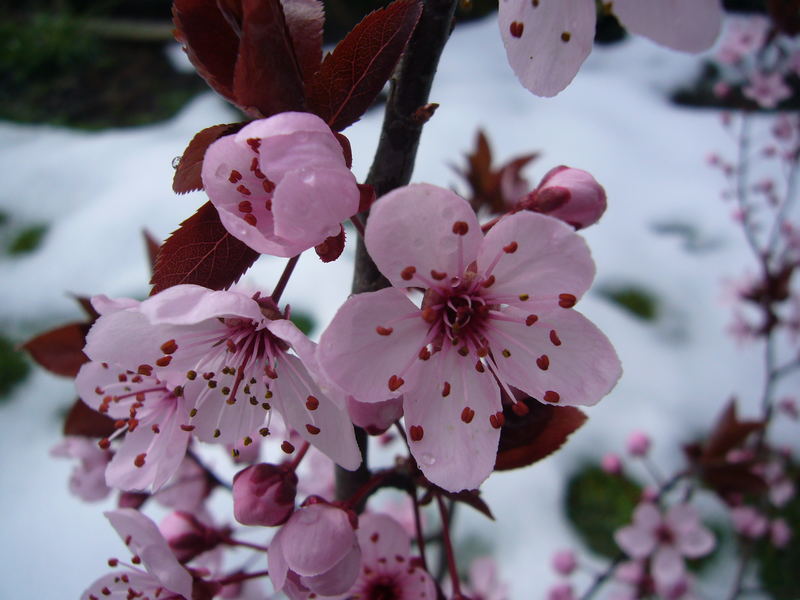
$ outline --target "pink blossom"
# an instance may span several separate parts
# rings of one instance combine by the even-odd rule
[[[769,20],[765,18],[752,16],[747,18],[732,19],[717,52],[717,60],[727,64],[734,64],[759,50],[764,44],[769,28]]]
[[[791,96],[791,90],[785,83],[783,74],[778,72],[768,73],[756,71],[751,74],[749,84],[742,91],[744,96],[754,101],[763,108],[774,108],[781,102]]]
[[[761,538],[767,532],[769,525],[768,521],[764,515],[753,507],[744,505],[732,508],[730,514],[734,529],[741,535],[753,539]]]
[[[664,517],[656,504],[646,502],[638,505],[634,512],[632,524],[622,528],[615,533],[614,538],[617,543],[630,557],[637,559],[652,558],[651,569],[657,585],[668,586],[678,582],[685,576],[684,557],[697,558],[710,553],[715,544],[714,538],[710,531],[702,525],[694,508],[686,503],[672,506]]]
[[[343,407],[335,405],[320,389],[309,367],[314,368],[315,345],[278,311],[270,299],[247,295],[239,291],[212,291],[196,285],[177,285],[161,292],[134,306],[102,315],[89,332],[85,351],[91,358],[125,366],[164,382],[167,389],[181,390],[178,398],[189,409],[187,418],[175,420],[203,441],[250,445],[255,437],[268,435],[271,415],[276,411],[290,427],[345,468],[354,469],[361,462],[352,427]],[[88,378],[83,390],[91,396],[96,391]]]
[[[559,583],[550,588],[547,595],[547,600],[575,600],[576,597],[572,585],[566,582],[564,583]]]
[[[314,503],[296,510],[274,537],[269,545],[268,560],[270,577],[276,591],[283,591],[293,600],[309,591],[322,596],[334,596],[344,593],[351,588],[359,574],[361,562],[361,550],[349,515],[343,510],[324,503]]]
[[[395,287],[353,296],[341,307],[321,339],[317,358],[330,379],[362,402],[374,402],[402,394],[405,419],[412,452],[426,478],[451,491],[476,487],[492,472],[503,419],[501,393],[513,402],[512,386],[545,402],[563,405],[593,405],[615,385],[622,368],[608,339],[582,315],[570,309],[590,284],[595,270],[585,243],[572,229],[556,219],[525,211],[502,218],[485,237],[468,203],[450,191],[422,183],[398,189],[376,201],[366,228],[365,244],[376,265]],[[421,307],[413,303],[405,291],[408,286],[425,290]]]
[[[608,453],[603,456],[601,463],[601,467],[607,474],[617,475],[622,472],[622,463],[620,457],[616,454]]]
[[[788,544],[792,537],[792,532],[791,528],[785,519],[781,518],[776,518],[770,524],[770,539],[773,545],[778,548],[785,548]]]
[[[102,500],[108,496],[110,490],[105,480],[105,471],[112,457],[111,451],[100,449],[94,439],[74,436],[69,436],[51,449],[50,454],[54,456],[78,459],[79,463],[74,467],[70,476],[69,485],[70,492],[84,501],[91,502]]]
[[[468,573],[468,584],[463,587],[462,591],[472,600],[509,600],[510,596],[509,592],[508,585],[500,579],[497,563],[491,556],[485,556],[474,559],[470,565]]]
[[[317,116],[306,113],[287,112],[251,122],[235,135],[226,136],[211,144],[205,154],[202,169],[203,184],[225,227],[230,233],[258,252],[279,256],[291,257],[340,233],[342,221],[357,213],[360,195],[355,178],[347,165],[341,145],[328,126]]]
[[[192,599],[193,577],[178,561],[156,525],[148,518],[134,509],[119,509],[104,513],[135,557],[134,562],[141,563],[145,570],[132,567],[127,571],[112,573],[98,579],[82,594],[82,600],[97,600],[104,598],[121,600],[130,598],[131,594],[148,597],[169,597],[170,593],[186,600]]]
[[[605,211],[607,206],[605,190],[587,171],[559,165],[545,175],[537,189],[533,191],[523,204],[527,208],[559,219],[571,225],[576,229],[582,229],[597,222]]]
[[[163,506],[171,509],[194,513],[199,511],[215,485],[207,473],[193,458],[185,457],[170,481],[153,495],[153,499]]]
[[[627,450],[629,454],[639,457],[645,456],[648,452],[651,444],[651,438],[645,433],[640,431],[636,431],[631,433],[627,441]]]
[[[573,0],[566,2],[547,0],[501,0],[499,6],[499,26],[510,65],[524,86],[535,94],[542,96],[554,96],[569,84],[591,51],[594,38],[597,7],[594,0]],[[670,48],[691,52],[697,52],[710,48],[717,36],[721,27],[722,11],[719,0],[614,0],[610,5],[614,13],[626,28]]]
[[[553,556],[551,562],[554,570],[561,575],[568,576],[574,571],[577,566],[576,558],[574,552],[568,549],[556,552]]]
[[[294,471],[288,468],[264,463],[253,465],[237,473],[233,482],[234,515],[237,521],[245,525],[275,526],[284,523],[290,516],[294,508],[298,480]]]
[[[166,516],[159,524],[160,531],[178,560],[183,563],[189,562],[199,555],[216,547],[221,540],[219,532],[215,528],[207,526],[193,514],[182,511],[174,511]]]

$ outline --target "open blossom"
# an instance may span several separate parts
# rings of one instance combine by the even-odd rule
[[[685,578],[684,557],[697,558],[710,553],[716,543],[710,531],[702,525],[694,508],[687,504],[673,505],[664,516],[654,503],[644,502],[638,505],[633,516],[633,523],[617,531],[614,536],[617,543],[631,558],[638,559],[652,557],[651,572],[658,586],[669,586]]]
[[[751,74],[749,84],[742,91],[744,96],[754,101],[763,108],[774,108],[781,102],[791,96],[792,92],[790,87],[786,84],[783,74],[779,72],[767,73],[756,71]]]
[[[203,159],[202,176],[204,187],[220,216],[221,222],[230,233],[258,252],[278,256],[291,257],[340,233],[342,221],[357,213],[360,195],[354,176],[347,165],[342,147],[328,126],[318,116],[307,113],[288,112],[251,122],[236,134],[223,137],[209,146]]]
[[[70,492],[81,499],[88,502],[98,501],[107,497],[110,491],[105,479],[105,471],[113,455],[110,451],[99,448],[94,439],[76,436],[69,436],[50,450],[51,456],[65,457],[78,459],[79,463],[74,467],[70,476],[69,485]]]
[[[102,599],[123,600],[134,597],[169,598],[182,598],[190,600],[192,596],[193,579],[191,574],[180,564],[156,525],[148,518],[134,509],[119,509],[104,513],[116,531],[126,544],[134,556],[133,562],[142,564],[144,570],[132,566],[127,570],[108,574],[95,581],[82,595],[81,600],[98,600]],[[113,559],[110,563],[119,562]]]
[[[614,386],[622,370],[610,342],[592,323],[571,308],[590,285],[595,269],[585,242],[563,222],[525,210],[503,218],[484,236],[476,217],[466,201],[447,190],[420,183],[395,190],[376,202],[366,228],[365,242],[372,259],[394,287],[351,297],[340,309],[319,342],[318,359],[327,376],[361,402],[376,402],[402,394],[405,420],[412,452],[427,479],[451,491],[477,487],[493,470],[503,418],[501,397],[513,402],[512,386],[539,400],[557,405],[594,405]],[[425,290],[420,307],[410,300],[406,288]]]
[[[269,434],[269,420],[274,409],[290,427],[345,468],[354,469],[360,462],[360,456],[345,408],[337,406],[322,393],[307,366],[313,364],[315,347],[267,298],[252,297],[238,291],[214,291],[195,285],[174,286],[139,303],[103,314],[89,333],[85,352],[92,359],[125,366],[136,373],[125,384],[130,385],[135,377],[158,379],[161,386],[187,405],[188,413],[178,429],[193,432],[201,441],[250,445],[255,436]],[[90,379],[82,388],[102,399],[111,383]],[[92,375],[102,376],[102,367],[92,367]],[[125,393],[112,392],[116,398],[139,391],[132,389]],[[111,400],[110,409],[118,404]]]
[[[540,96],[554,96],[569,84],[591,51],[594,39],[597,7],[595,0],[501,0],[499,4],[499,25],[509,62],[516,75],[527,89]],[[690,52],[699,52],[711,47],[721,28],[722,10],[719,0],[615,0],[606,4],[626,28],[670,48]]]

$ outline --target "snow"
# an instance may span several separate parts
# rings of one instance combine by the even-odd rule
[[[554,99],[535,99],[518,84],[506,62],[494,19],[458,27],[446,49],[430,100],[442,105],[425,129],[413,180],[448,186],[461,185],[449,167],[471,149],[477,127],[485,128],[498,160],[539,149],[544,155],[527,170],[533,184],[551,167],[562,164],[589,170],[607,189],[610,208],[600,223],[585,232],[597,264],[597,283],[633,283],[655,292],[666,312],[655,324],[638,320],[591,292],[578,306],[613,340],[626,370],[618,387],[590,413],[589,423],[553,458],[524,471],[496,474],[484,486],[485,497],[498,518],[495,524],[467,509],[460,511],[457,540],[478,534],[492,545],[514,598],[539,597],[554,578],[549,565],[553,551],[577,543],[562,516],[561,500],[566,476],[586,461],[597,461],[603,451],[622,452],[625,438],[635,428],[653,433],[655,461],[666,471],[680,464],[679,444],[709,425],[731,394],[741,398],[743,413],[755,414],[761,379],[759,347],[737,346],[726,332],[732,308],[723,302],[721,278],[735,278],[755,265],[720,196],[722,178],[704,164],[708,152],[733,150],[716,111],[677,108],[666,101],[669,90],[692,77],[698,58],[674,54],[640,38],[594,52],[570,87]],[[149,127],[89,133],[46,127],[0,123],[0,168],[4,181],[0,208],[23,222],[47,222],[51,226],[40,249],[28,256],[0,259],[2,323],[18,340],[81,315],[68,293],[146,296],[149,272],[141,230],[163,239],[204,201],[201,193],[176,196],[171,192],[172,161],[198,129],[236,119],[223,101],[209,93],[194,100],[173,120]],[[59,440],[58,412],[75,398],[71,383],[38,371],[0,407],[2,467],[0,474],[0,521],[6,540],[0,553],[0,597],[74,598],[105,570],[105,560],[124,550],[100,512],[110,504],[85,505],[67,493],[68,461],[50,459],[47,450]],[[283,298],[294,307],[314,314],[322,327],[349,292],[353,246],[350,242],[343,259],[325,266],[312,255],[303,256]],[[366,176],[383,115],[374,110],[349,130],[357,177]],[[707,243],[703,252],[688,252],[680,237],[654,234],[655,225],[682,222],[695,228]],[[245,279],[271,287],[283,268],[284,260],[263,256]],[[792,432],[778,428],[778,437],[789,444]]]

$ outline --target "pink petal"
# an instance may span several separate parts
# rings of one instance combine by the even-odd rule
[[[322,596],[331,596],[344,593],[350,589],[357,578],[361,567],[361,552],[358,545],[354,544],[334,567],[323,573],[313,576],[302,576],[300,580],[302,584]]]
[[[150,325],[146,318],[137,310],[123,310],[105,315],[96,321],[87,335],[84,353],[92,360],[113,363],[135,370],[138,365],[147,362],[152,365],[157,358],[163,354],[158,348],[166,341],[162,333]],[[119,342],[125,340],[124,344]]]
[[[675,583],[683,577],[685,572],[685,567],[683,559],[677,549],[671,546],[661,546],[654,554],[651,566],[652,574],[658,586],[668,586]]]
[[[283,527],[281,537],[281,547],[288,567],[299,574],[305,576],[319,575],[328,571],[335,567],[339,561],[357,545],[356,535],[345,511],[325,504],[314,504],[297,510]]]
[[[595,29],[596,9],[594,0],[540,0],[534,3],[529,0],[500,0],[498,21],[509,63],[524,87],[539,96],[554,96],[569,84],[592,49]]]
[[[466,201],[449,190],[426,184],[414,184],[397,189],[382,197],[374,204],[366,227],[365,242],[370,255],[380,270],[395,286],[405,287],[414,285],[424,287],[417,278],[404,279],[401,274],[409,271],[408,267],[413,267],[423,280],[431,281],[431,270],[445,273],[452,277],[460,277],[468,264],[474,260],[483,237],[476,216]],[[454,227],[462,232],[467,231],[462,236],[454,232]]]
[[[347,403],[348,415],[355,425],[363,428],[371,435],[376,435],[384,432],[403,416],[402,397],[393,398],[383,401],[366,403],[355,400],[352,396],[347,396]]]
[[[413,371],[402,375],[406,383],[394,392],[388,388],[388,381],[394,375],[399,375],[407,365],[420,362],[417,358],[419,352],[425,344],[428,325],[421,317],[420,310],[398,288],[386,288],[376,292],[355,295],[349,298],[339,310],[321,337],[316,358],[328,378],[361,402],[377,402],[402,393],[413,385]],[[378,327],[392,330],[389,335],[378,334]]]
[[[417,566],[413,566],[396,574],[396,580],[401,590],[401,598],[398,600],[430,600],[437,597],[436,586],[431,576],[426,571]]]
[[[479,272],[484,272],[497,260],[496,266],[490,271],[497,281],[490,287],[493,294],[507,295],[515,299],[512,303],[528,310],[532,305],[558,307],[561,294],[569,294],[578,300],[591,284],[596,271],[586,242],[567,225],[555,218],[523,211],[504,218],[488,232],[479,251],[477,260]],[[524,301],[516,300],[520,294],[529,294],[530,300]],[[510,246],[516,249],[510,253],[503,250]]]
[[[424,362],[418,386],[404,395],[405,420],[412,452],[421,470],[430,481],[450,491],[456,492],[465,489],[475,489],[490,475],[494,468],[500,431],[491,424],[490,417],[501,411],[500,390],[488,370],[481,373],[474,368],[474,357],[462,357],[451,345]],[[415,439],[414,427],[422,427],[422,439]]]
[[[396,556],[407,557],[410,551],[410,543],[408,535],[404,529],[396,520],[385,514],[377,513],[368,513],[360,516],[357,535],[363,558],[363,564],[378,569],[379,559],[384,558],[394,561]]]
[[[552,401],[560,405],[594,405],[612,389],[621,375],[621,366],[613,346],[598,328],[577,311],[557,308],[555,312],[541,315],[530,327],[523,322],[492,320],[486,334],[493,352],[497,373],[502,380],[541,401]],[[524,313],[508,308],[504,312],[524,320]]]
[[[245,294],[231,291],[215,291],[196,285],[183,284],[171,287],[142,302],[140,311],[153,324],[164,325],[195,325],[206,320],[230,317],[248,319],[257,322],[265,320],[257,302]]]
[[[303,439],[309,442],[343,468],[354,470],[361,464],[361,455],[355,440],[354,429],[346,411],[335,406],[323,393],[298,358],[290,355],[284,355],[279,358],[275,368],[278,377],[270,383],[273,394],[271,401],[289,426],[300,434]]]
[[[632,32],[645,36],[662,45],[678,50],[690,52],[700,52],[711,47],[719,34],[723,13],[719,0],[613,0],[613,11],[623,25]]]
[[[697,510],[690,504],[683,503],[674,505],[669,509],[664,519],[669,528],[673,531],[678,532],[685,532],[694,530],[701,526]]]
[[[91,303],[94,309],[101,315],[115,312],[129,308],[136,308],[140,303],[138,300],[126,298],[113,299],[103,295],[99,295],[91,297]]]
[[[643,528],[654,530],[661,525],[663,521],[661,513],[657,506],[650,502],[641,502],[634,511],[633,516],[633,521],[636,526]]]
[[[197,511],[206,499],[213,484],[209,483],[207,473],[198,464],[195,460],[185,457],[169,485],[161,489],[153,496],[156,501],[163,506],[177,510],[193,513]]]
[[[284,535],[284,530],[282,527],[273,537],[269,545],[267,556],[268,562],[269,577],[276,591],[280,591],[284,586],[286,582],[289,568],[283,553],[282,538]]]
[[[132,552],[139,557],[149,573],[155,577],[168,589],[191,599],[192,589],[192,577],[186,569],[178,562],[155,523],[139,512],[133,509],[118,509],[104,513],[122,539],[125,540]]]

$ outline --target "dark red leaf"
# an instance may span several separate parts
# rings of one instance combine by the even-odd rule
[[[233,92],[237,104],[250,114],[266,117],[282,112],[305,109],[305,95],[302,77],[280,0],[242,0],[243,14],[241,43],[234,71]]]
[[[767,0],[767,9],[772,19],[776,29],[790,36],[797,35],[800,31],[800,0]]]
[[[88,359],[82,350],[85,345],[85,337],[90,325],[84,323],[70,323],[39,335],[28,341],[22,346],[40,366],[55,374],[68,377],[75,377],[81,367]]]
[[[239,33],[237,29],[242,17],[232,14],[238,2],[221,3],[216,0],[174,0],[172,11],[176,38],[184,47],[190,60],[200,74],[214,90],[232,102],[236,103],[234,96],[234,69],[239,50]],[[225,9],[225,15],[220,8]]]
[[[446,497],[454,501],[466,504],[477,510],[493,521],[494,517],[489,507],[481,498],[479,490],[463,490],[456,493],[450,492],[432,484],[423,478],[420,484],[429,488],[420,500],[421,505],[425,505],[431,502],[436,494]]]
[[[358,213],[367,212],[376,199],[376,193],[374,187],[368,184],[357,184],[359,188],[360,196]]]
[[[94,308],[91,303],[90,298],[81,296],[75,296],[75,299],[89,318],[89,323],[87,324],[92,324],[100,315]]]
[[[212,289],[224,289],[236,282],[253,263],[258,258],[259,254],[228,233],[220,221],[217,211],[209,201],[191,217],[185,221],[181,225],[166,241],[160,249],[151,283],[153,287],[151,295],[177,284],[196,284]]]
[[[322,59],[322,36],[325,17],[323,3],[318,0],[295,0],[283,4],[284,14],[303,79],[307,83],[311,82],[313,75],[319,70]]]
[[[320,259],[325,263],[334,261],[342,254],[345,244],[345,232],[343,226],[338,235],[329,237],[323,242],[315,246],[315,250]]]
[[[147,230],[143,230],[143,234],[145,241],[146,248],[151,272],[151,276],[154,271],[158,253],[160,248],[160,244]]]
[[[208,147],[220,137],[238,132],[246,124],[244,123],[214,125],[197,133],[190,142],[181,157],[174,175],[172,187],[175,193],[180,194],[203,189],[201,173],[204,155]]]
[[[115,430],[115,424],[113,419],[94,410],[84,403],[81,399],[77,399],[70,410],[65,420],[63,430],[64,435],[69,436],[79,436],[97,438],[102,438],[110,436]]]
[[[701,477],[704,482],[724,498],[734,495],[760,493],[766,492],[768,488],[767,484],[763,478],[752,472],[752,463],[730,463],[715,465],[705,465],[701,470]]]
[[[570,434],[577,430],[587,419],[586,415],[577,408],[567,406],[559,407],[543,404],[531,398],[520,400],[529,410],[525,415],[518,415],[508,406],[504,407],[505,424],[502,426],[495,469],[499,471],[523,467],[534,463],[558,450],[566,441]]]
[[[729,451],[741,445],[749,435],[763,428],[764,424],[760,421],[739,421],[734,400],[731,400],[723,411],[703,448],[702,461],[725,458]]]
[[[310,109],[328,122],[332,129],[339,131],[354,123],[366,112],[386,83],[408,42],[421,15],[422,5],[416,0],[396,0],[392,4],[368,15],[338,44],[334,51],[325,58],[309,89],[308,102]]]
[[[343,153],[345,160],[346,165],[348,169],[352,169],[352,152],[351,145],[348,138],[344,135],[337,132],[333,132],[342,148]]]

